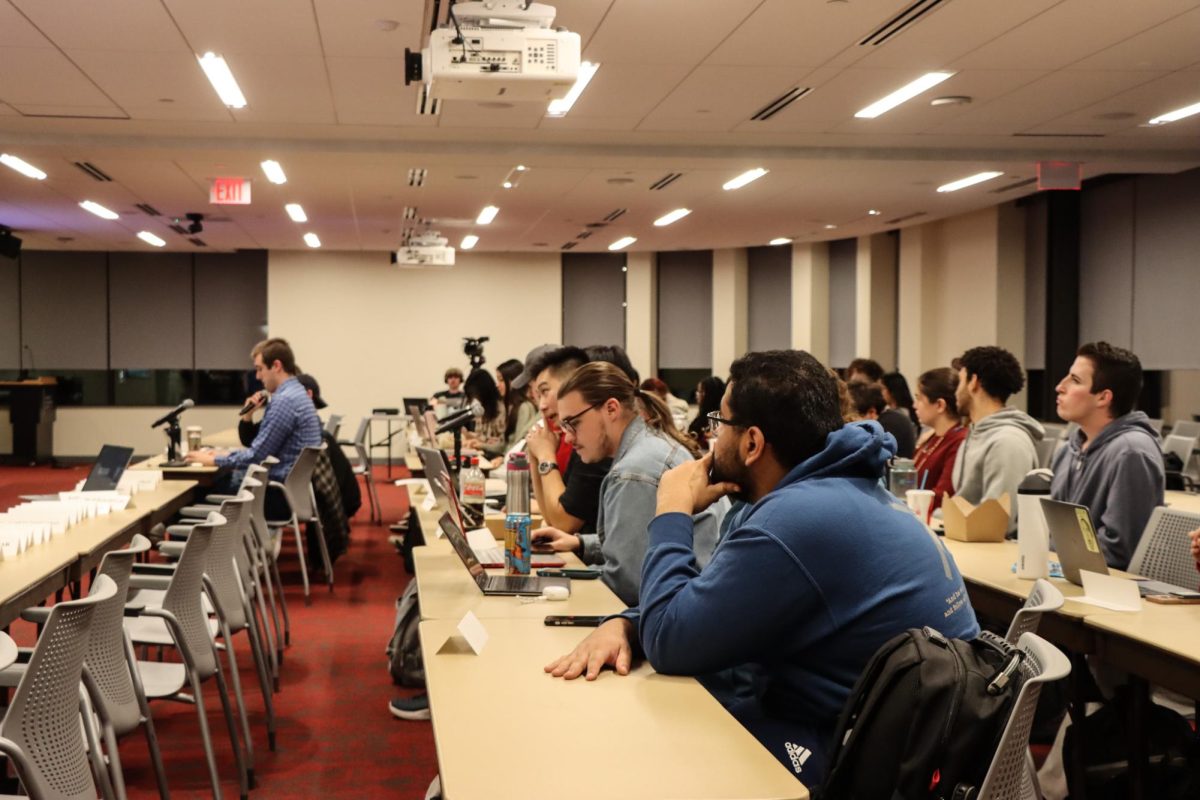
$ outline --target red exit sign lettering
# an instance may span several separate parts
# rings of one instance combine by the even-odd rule
[[[214,178],[211,183],[210,190],[210,204],[241,205],[251,205],[251,183],[249,179],[243,178]]]

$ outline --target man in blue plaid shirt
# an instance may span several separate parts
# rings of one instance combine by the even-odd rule
[[[233,451],[205,450],[189,453],[188,460],[207,465],[228,467],[233,470],[225,485],[217,487],[219,493],[234,493],[240,484],[246,467],[253,463],[260,463],[269,456],[275,456],[280,462],[270,467],[270,480],[283,482],[305,446],[320,446],[322,425],[306,389],[296,378],[297,369],[293,352],[287,341],[280,338],[271,338],[257,344],[251,352],[257,377],[271,397],[257,434],[248,448]],[[267,498],[267,517],[276,519],[280,513],[287,516],[286,507],[276,492],[269,492]],[[267,401],[261,392],[250,399],[260,406]]]

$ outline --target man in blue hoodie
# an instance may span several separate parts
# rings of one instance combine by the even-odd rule
[[[1142,369],[1137,355],[1104,342],[1083,344],[1067,376],[1057,386],[1056,410],[1063,420],[1079,424],[1066,446],[1060,449],[1053,460],[1052,498],[1088,506],[1106,562],[1113,568],[1126,569],[1155,507],[1164,503],[1165,471],[1158,436],[1145,413],[1133,410],[1142,388]]]
[[[604,623],[572,652],[545,667],[555,676],[596,678],[605,664],[626,675],[635,651],[643,653],[658,672],[701,676],[732,667],[757,664],[761,691],[730,706],[729,711],[808,787],[820,784],[835,723],[859,674],[879,646],[907,629],[930,625],[949,637],[972,638],[980,631],[955,562],[934,535],[879,485],[896,443],[874,421],[842,425],[836,381],[814,357],[798,350],[750,353],[734,362],[721,409],[710,416],[716,435],[715,452],[666,472],[661,481],[642,574],[640,606]],[[692,516],[727,494],[751,504],[700,572],[693,551]]]

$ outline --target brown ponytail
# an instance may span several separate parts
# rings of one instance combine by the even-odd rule
[[[688,450],[695,459],[700,453],[697,443],[679,431],[674,424],[671,413],[663,401],[651,394],[641,391],[621,369],[608,362],[591,362],[579,368],[559,387],[558,398],[577,391],[588,405],[600,405],[610,398],[615,399],[626,411],[643,415],[647,424],[663,435],[672,439]]]

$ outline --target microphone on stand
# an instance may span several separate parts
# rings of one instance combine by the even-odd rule
[[[162,425],[175,421],[179,415],[188,409],[193,407],[195,404],[193,400],[189,398],[184,400],[176,407],[152,424],[151,428],[156,428]]]
[[[484,414],[484,409],[481,403],[477,399],[467,407],[443,419],[435,430],[435,434],[439,434],[462,427],[469,423],[473,418]]]

